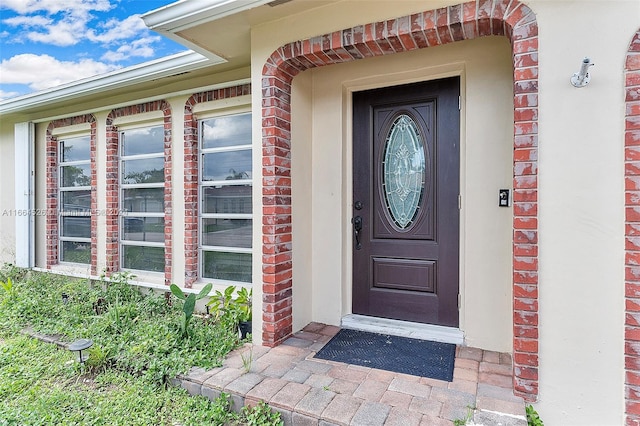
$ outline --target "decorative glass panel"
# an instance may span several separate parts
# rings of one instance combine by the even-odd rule
[[[415,219],[418,213],[425,186],[425,166],[424,143],[416,124],[410,116],[402,113],[392,124],[385,144],[382,177],[386,207],[396,225],[401,229],[407,229]]]
[[[203,202],[202,213],[229,213],[252,214],[252,187],[248,185],[233,185],[229,186],[203,187]]]
[[[164,248],[160,247],[134,246],[122,245],[122,250],[123,268],[141,270],[156,272],[164,272],[165,261],[164,256]]]
[[[251,113],[245,114],[233,115],[208,119],[202,121],[202,146],[204,149],[225,147],[241,145],[251,145]]]
[[[81,164],[83,165],[65,166],[61,167],[61,178],[62,182],[61,187],[66,187],[91,186],[91,179],[90,164]]]
[[[90,160],[90,136],[74,138],[61,141],[60,146],[61,157],[60,161],[62,162],[81,161]]]
[[[202,181],[244,180],[251,179],[252,173],[252,163],[251,150],[237,150],[239,151],[209,153],[203,155],[203,166]]]
[[[61,261],[66,262],[80,263],[89,264],[91,259],[91,244],[87,242],[61,241]]]
[[[244,248],[252,248],[252,219],[230,219],[208,218],[202,220],[202,245],[207,246],[239,247]]]
[[[211,252],[203,252],[203,277],[205,278],[244,282],[251,283],[251,254],[245,253]]]
[[[132,188],[123,190],[123,194],[122,209],[128,212],[151,212],[160,213],[164,212],[164,188]]]
[[[126,156],[146,154],[151,154],[160,152],[164,152],[164,130],[163,126],[157,126],[153,127],[150,127],[123,131],[121,136],[122,144],[122,155]]]
[[[160,242],[164,242],[164,218],[160,217],[137,217],[125,216],[123,219],[123,239],[129,241]]]
[[[164,157],[159,157],[157,158],[150,158],[134,160],[127,160],[123,162],[123,175],[122,184],[134,184],[155,183],[164,182]]]

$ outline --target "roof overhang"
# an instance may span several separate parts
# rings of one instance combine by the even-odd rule
[[[176,75],[207,67],[224,62],[222,58],[212,59],[192,51],[188,51],[107,73],[87,78],[53,88],[30,94],[0,101],[0,114],[8,114],[42,106],[56,102],[67,101],[93,94],[99,94],[112,90],[125,88],[142,82]]]
[[[231,15],[273,2],[273,0],[180,0],[180,1],[149,12],[141,16],[148,28],[161,33],[175,33],[201,24],[210,22]]]

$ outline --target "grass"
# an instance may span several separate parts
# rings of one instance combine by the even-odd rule
[[[222,322],[210,323],[201,318],[194,318],[185,337],[180,332],[182,309],[176,298],[167,300],[163,295],[142,294],[126,283],[130,277],[126,275],[117,276],[114,283],[99,282],[95,283],[48,274],[31,272],[5,267],[0,272],[0,281],[6,281],[9,276],[14,280],[11,294],[0,288],[0,425],[80,424],[99,425],[164,425],[281,424],[279,416],[263,404],[238,414],[230,411],[228,395],[213,402],[203,397],[190,397],[183,389],[167,386],[167,379],[188,371],[191,366],[210,368],[220,365],[227,353],[239,344],[236,330]],[[62,340],[69,342],[81,338],[90,338],[95,342],[87,362],[84,366],[73,361],[73,354],[19,333],[28,326],[38,333],[62,335]],[[69,301],[63,302],[63,293],[67,295]]]

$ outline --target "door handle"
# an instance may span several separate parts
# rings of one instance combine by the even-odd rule
[[[356,250],[360,250],[362,247],[360,240],[360,236],[362,229],[363,220],[361,216],[356,216],[352,218],[353,227],[354,231],[354,237],[356,245],[355,246]]]

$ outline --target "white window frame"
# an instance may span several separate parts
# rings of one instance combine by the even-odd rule
[[[165,270],[159,271],[147,270],[128,268],[124,268],[124,246],[147,247],[163,248],[163,257],[165,254],[165,244],[164,229],[163,229],[163,242],[155,242],[128,240],[124,239],[124,222],[127,217],[137,217],[152,218],[154,217],[165,218],[164,205],[164,192],[165,180],[155,183],[127,184],[123,183],[124,177],[124,166],[125,161],[150,159],[161,158],[165,164],[164,141],[162,150],[158,153],[129,155],[124,155],[122,135],[128,131],[158,127],[164,127],[164,123],[146,123],[145,125],[129,126],[118,130],[118,140],[120,156],[119,157],[119,174],[118,178],[119,190],[119,215],[118,219],[119,241],[119,260],[121,269],[127,271],[132,271],[141,272],[147,274],[164,274]],[[124,191],[127,189],[143,189],[146,188],[163,188],[163,212],[129,212],[124,210]]]
[[[227,147],[209,148],[203,148],[203,139],[202,122],[209,119],[229,116],[249,114],[251,117],[252,113],[250,108],[224,110],[213,114],[199,115],[197,119],[198,133],[198,227],[198,275],[200,279],[227,286],[232,285],[243,287],[251,287],[253,282],[235,281],[204,277],[204,252],[239,253],[250,254],[253,258],[253,247],[246,248],[221,246],[209,246],[203,244],[203,219],[246,219],[251,220],[252,228],[255,224],[254,214],[238,213],[203,213],[204,197],[204,188],[209,187],[243,185],[250,185],[252,195],[254,187],[253,180],[254,176],[252,163],[251,178],[245,179],[202,181],[203,175],[204,155],[213,153],[247,151],[252,153],[253,145],[251,140],[246,144]]]
[[[63,209],[64,206],[63,201],[64,200],[63,193],[70,192],[89,191],[91,198],[91,185],[66,187],[63,186],[63,175],[62,173],[63,167],[83,165],[89,165],[90,177],[92,172],[91,167],[91,134],[86,135],[76,135],[65,137],[60,137],[56,142],[58,145],[58,205],[58,260],[60,264],[81,265],[91,265],[91,248],[89,260],[87,263],[64,261],[63,257],[64,252],[63,248],[64,242],[73,242],[88,243],[91,247],[91,236],[87,237],[67,237],[63,236],[63,218],[68,217],[87,217],[91,218],[91,203],[87,212],[65,212]],[[85,160],[70,161],[64,162],[62,145],[67,141],[80,138],[88,138],[90,146],[89,154],[89,158]]]

